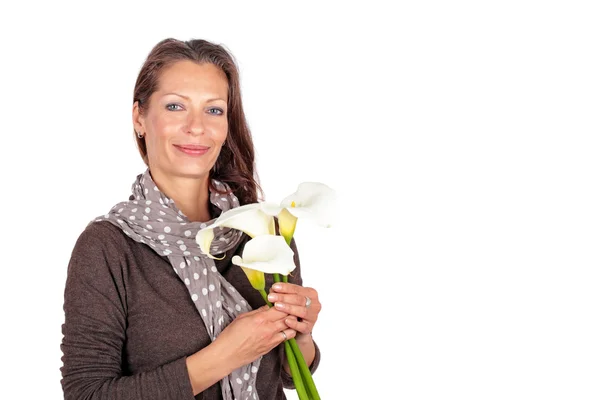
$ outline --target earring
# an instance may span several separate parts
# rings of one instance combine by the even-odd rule
[[[137,137],[141,139],[145,136],[141,134],[136,131]]]

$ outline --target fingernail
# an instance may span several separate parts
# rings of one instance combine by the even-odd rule
[[[285,306],[281,303],[277,302],[276,304],[275,302],[275,307],[279,309],[283,309],[284,307]]]
[[[277,283],[273,285],[272,288],[278,290],[282,289],[282,285],[278,283]]]
[[[274,301],[276,300],[276,296],[273,294],[269,294],[268,296],[268,300],[273,302]]]

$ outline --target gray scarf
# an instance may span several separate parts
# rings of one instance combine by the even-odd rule
[[[138,175],[132,186],[133,193],[129,201],[118,203],[106,215],[99,217],[94,221],[108,221],[119,227],[128,236],[135,241],[146,244],[160,255],[167,257],[175,272],[184,283],[205,325],[211,340],[215,340],[225,327],[241,313],[251,311],[251,307],[238,291],[218,272],[213,260],[202,254],[199,246],[195,240],[198,230],[210,224],[213,220],[202,223],[192,222],[175,206],[174,202],[159,190],[147,169],[143,174]],[[222,395],[225,400],[258,400],[255,381],[262,356],[252,363],[239,368],[221,380]],[[235,247],[243,235],[240,231],[228,228],[216,228],[214,232],[215,236],[211,246],[211,254],[220,254]],[[223,211],[240,206],[239,201],[233,193],[225,195],[210,190],[210,202]],[[214,185],[220,190],[229,188],[225,183],[213,180]]]

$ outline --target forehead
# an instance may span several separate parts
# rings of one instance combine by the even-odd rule
[[[228,83],[226,75],[221,69],[210,63],[199,64],[194,62],[185,60],[186,61],[179,61],[165,68],[159,77],[157,92],[167,92],[172,91],[183,92],[187,95],[193,93],[211,93],[226,97],[228,90]]]

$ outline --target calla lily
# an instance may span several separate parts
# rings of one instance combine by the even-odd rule
[[[273,216],[278,216],[280,236],[274,234],[274,228],[269,230],[268,234],[256,235],[245,244],[241,257],[236,254],[232,259],[232,263],[241,267],[254,288],[258,290],[266,303],[271,306],[265,288],[265,280],[264,273],[272,273],[274,282],[279,282],[279,274],[283,274],[283,280],[287,283],[287,275],[295,269],[294,252],[290,247],[298,217],[306,217],[312,220],[319,226],[328,227],[332,226],[332,214],[335,202],[335,192],[326,185],[314,182],[306,182],[299,185],[297,191],[283,200],[279,205],[270,203],[257,203],[251,206],[253,211],[257,205],[263,215],[270,217],[273,221]],[[296,341],[293,338],[285,341],[285,350],[288,363],[298,396],[300,400],[321,400],[316,388],[309,368]],[[198,242],[202,244],[204,239],[209,245],[213,238],[207,233],[200,236]],[[233,228],[243,230],[243,225],[237,225]]]
[[[299,185],[297,191],[281,201],[281,206],[286,208],[293,215],[298,218],[308,217],[320,226],[328,228],[333,224],[333,214],[336,197],[335,191],[323,183],[313,182],[304,182]]]
[[[266,273],[278,273],[287,275],[296,268],[294,261],[294,252],[287,244],[282,236],[274,235],[263,235],[255,237],[246,243],[242,252],[242,257],[237,255],[232,258],[232,263],[241,267],[259,271]]]
[[[253,288],[261,292],[265,290],[265,279],[264,272],[248,268],[241,266],[242,269],[246,275],[251,284]]]
[[[311,220],[320,226],[328,228],[332,226],[333,220],[336,197],[335,191],[325,184],[316,182],[304,182],[299,185],[297,191],[289,196],[282,200],[279,206],[268,203],[262,203],[262,210],[268,215],[278,216],[280,234],[285,237],[288,246],[295,230],[297,218],[305,218]]]
[[[295,231],[297,219],[291,212],[289,212],[287,208],[283,208],[278,214],[279,228],[280,234],[284,237],[287,244],[290,245],[293,236]]]
[[[226,227],[242,231],[252,238],[261,235],[275,235],[275,227],[273,217],[262,210],[260,203],[250,204],[234,208],[223,213],[210,225],[198,231],[196,237],[196,241],[199,245],[202,252],[212,259],[218,259],[210,254],[210,246],[214,237],[213,229],[219,227]]]

